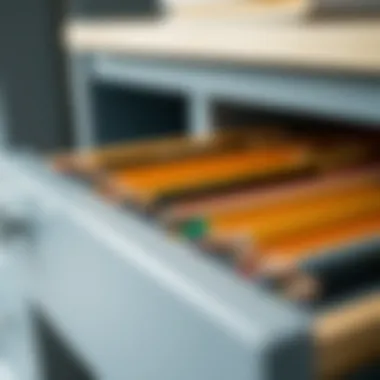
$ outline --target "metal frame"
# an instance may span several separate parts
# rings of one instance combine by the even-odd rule
[[[100,240],[108,240],[113,231],[120,231],[124,237],[118,240],[123,247],[121,251],[125,264],[123,277],[116,286],[117,273],[111,279],[116,281],[111,294],[119,294],[121,290],[131,286],[140,290],[141,283],[153,280],[157,286],[143,293],[148,304],[154,302],[155,308],[136,311],[141,319],[138,323],[123,315],[124,332],[115,329],[112,336],[128,336],[127,330],[136,328],[153,348],[142,358],[136,354],[132,355],[136,372],[126,373],[131,378],[151,379],[150,374],[139,372],[141,359],[153,366],[159,365],[153,352],[160,347],[171,359],[170,363],[161,356],[162,365],[160,375],[166,379],[259,379],[307,379],[315,377],[310,325],[313,317],[286,304],[254,286],[250,287],[188,247],[167,240],[158,230],[136,220],[134,216],[126,214],[114,224],[108,218],[110,210],[103,210],[104,205],[96,204],[87,205],[82,200],[80,204],[92,218],[86,219],[86,225],[99,214],[109,228],[101,227]],[[73,69],[81,73],[81,80],[75,80],[73,90],[78,102],[77,114],[78,148],[103,144],[93,131],[98,120],[91,120],[91,83],[113,84],[127,88],[136,87],[165,94],[181,94],[187,101],[189,121],[188,132],[192,134],[208,134],[213,128],[213,104],[218,101],[256,106],[337,119],[368,128],[377,128],[380,121],[380,77],[333,72],[302,72],[289,69],[249,67],[211,62],[194,62],[148,57],[142,58],[124,55],[99,53],[86,55],[76,54],[72,56]],[[148,338],[142,330],[147,310],[160,310],[156,316],[160,332]],[[172,329],[167,320],[184,322],[183,331],[174,323],[174,332],[190,343],[184,346],[178,341],[174,341],[168,332]],[[305,264],[310,268],[320,265],[326,256],[321,255],[319,260]],[[73,317],[64,314],[66,306],[61,305],[61,311],[55,315],[64,315],[66,324]],[[114,327],[116,317],[109,315],[103,322]],[[103,259],[112,261],[115,252],[103,253]],[[77,341],[77,346],[83,345],[83,356],[92,350],[85,347],[86,343]],[[178,350],[188,355],[185,362],[178,358]],[[79,339],[79,329],[71,331],[72,339]],[[119,349],[130,354],[132,348],[120,345]],[[71,231],[69,235],[84,240],[83,235]],[[136,265],[136,257],[142,267],[136,267],[130,272],[128,267]],[[82,262],[91,263],[95,256],[89,256]],[[102,302],[109,311],[113,308],[102,298]],[[99,367],[99,372],[107,378],[105,369]],[[113,362],[113,368],[118,368],[119,363]],[[86,245],[85,251],[95,250]],[[69,191],[71,203],[74,192]],[[74,260],[67,268],[76,266]],[[351,250],[366,248],[360,245]],[[184,302],[187,306],[186,310],[181,309]],[[101,358],[94,353],[93,360]],[[166,299],[175,296],[171,303]],[[137,127],[125,124],[125,128]],[[101,266],[107,268],[105,260]],[[156,293],[160,287],[163,293]],[[157,269],[162,274],[157,277]],[[127,298],[137,294],[132,292]]]
[[[29,293],[33,283],[28,273],[28,254],[32,248],[33,244],[30,234],[19,234],[14,231],[17,236],[10,234],[6,227],[8,220],[6,214],[11,209],[23,217],[27,216],[28,210],[23,208],[22,196],[23,190],[18,188],[13,180],[14,176],[6,170],[3,163],[0,163],[0,176],[2,180],[2,185],[0,191],[0,309],[0,362],[2,379],[17,380],[41,380],[39,354],[31,318]]]
[[[169,241],[159,229],[139,220],[134,215],[114,209],[97,198],[88,191],[50,172],[36,159],[20,155],[16,157],[2,157],[2,168],[15,180],[15,186],[26,190],[24,195],[34,208],[35,243],[28,248],[28,275],[36,281],[32,301],[43,311],[80,358],[89,364],[99,379],[122,380],[126,379],[155,380],[159,377],[166,380],[248,380],[309,379],[314,377],[313,354],[311,338],[311,316],[257,287],[238,279],[222,266],[218,266],[191,247]],[[376,127],[380,120],[380,78],[337,73],[295,72],[289,69],[250,67],[212,62],[188,62],[154,58],[142,58],[99,53],[70,56],[71,78],[77,147],[84,148],[100,144],[94,130],[96,122],[92,99],[92,85],[99,82],[127,87],[138,87],[182,96],[187,100],[190,134],[208,134],[212,128],[213,103],[220,100],[340,119]],[[63,136],[59,111],[55,102],[45,123],[55,128],[41,139],[46,148],[59,145]],[[36,97],[36,101],[54,100],[47,89],[43,97]],[[39,72],[45,68],[32,66]],[[44,134],[40,125],[37,130]]]
[[[31,269],[37,282],[34,296],[35,301],[67,340],[74,351],[92,368],[98,379],[131,379],[152,380],[158,377],[167,380],[207,380],[211,379],[230,380],[273,380],[288,378],[303,380],[312,377],[312,349],[310,333],[310,318],[306,313],[258,288],[237,278],[224,268],[218,266],[192,248],[178,242],[172,242],[156,227],[139,220],[134,216],[105,204],[88,191],[44,169],[43,164],[32,159],[19,157],[3,163],[21,188],[28,189],[25,195],[35,206],[35,233],[36,247],[31,253]]]
[[[189,62],[155,58],[141,58],[130,56],[101,53],[83,55],[75,52],[72,59],[74,72],[81,72],[81,79],[76,78],[73,90],[79,112],[76,125],[78,132],[77,147],[86,147],[101,144],[94,135],[93,130],[94,123],[89,120],[90,114],[88,106],[91,102],[90,84],[94,81],[128,87],[135,87],[159,91],[163,93],[179,93],[187,98],[189,113],[189,134],[207,134],[212,128],[212,104],[217,101],[226,101],[231,103],[258,106],[264,109],[274,108],[285,111],[346,121],[370,128],[376,128],[380,121],[380,110],[378,106],[380,98],[380,80],[379,76],[353,75],[349,73],[327,72],[302,72],[289,69],[249,67],[211,62]]]
[[[238,278],[230,269],[216,264],[211,257],[205,256],[192,247],[181,242],[170,241],[158,225],[149,223],[132,213],[107,204],[89,190],[50,171],[43,161],[31,156],[8,156],[1,159],[2,172],[11,177],[15,188],[23,189],[16,201],[28,206],[33,218],[33,243],[27,248],[27,278],[32,278],[34,282],[32,302],[41,310],[76,355],[91,371],[97,379],[121,380],[126,378],[148,380],[160,378],[171,380],[209,379],[236,380],[276,380],[287,378],[298,380],[312,379],[315,375],[315,354],[312,339],[312,327],[315,311],[294,306],[261,287]],[[380,245],[379,237],[370,241],[348,247],[343,255],[341,249],[305,262],[305,268],[311,270],[365,252],[375,251]]]

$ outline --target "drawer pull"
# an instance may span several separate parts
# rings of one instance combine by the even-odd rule
[[[20,201],[21,202],[14,202],[6,204],[0,205],[0,241],[7,242],[16,239],[22,238],[30,235],[32,228],[32,220],[29,209],[24,203]]]

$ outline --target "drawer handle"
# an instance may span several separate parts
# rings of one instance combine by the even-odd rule
[[[15,203],[8,202],[7,204],[0,205],[0,241],[5,243],[22,238],[29,236],[31,232],[32,228],[32,222],[31,218],[30,211],[23,202],[19,202]]]

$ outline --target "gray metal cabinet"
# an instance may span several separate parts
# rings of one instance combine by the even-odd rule
[[[89,371],[88,379],[127,380],[305,380],[315,378],[315,354],[311,335],[313,315],[275,297],[272,293],[239,278],[226,268],[218,265],[190,246],[168,239],[158,227],[141,220],[130,212],[107,205],[85,188],[50,171],[44,162],[32,156],[8,154],[2,157],[1,166],[21,193],[16,200],[31,208],[31,239],[23,254],[24,278],[28,279],[28,300],[47,317],[59,336]],[[380,118],[377,105],[380,86],[378,77],[354,77],[333,73],[300,73],[252,68],[141,59],[100,54],[72,56],[73,101],[76,123],[76,141],[78,147],[87,147],[155,132],[187,130],[191,133],[207,133],[211,129],[214,103],[219,101],[276,108],[289,111],[353,121],[369,127],[376,127]],[[153,101],[134,93],[130,96],[128,90],[159,94],[161,99]],[[151,131],[151,124],[157,129],[164,125],[165,131]]]
[[[157,228],[104,204],[89,192],[49,172],[42,163],[32,159],[19,157],[8,161],[7,166],[34,209],[33,230],[34,243],[31,247],[29,269],[33,283],[34,302],[46,315],[79,358],[91,369],[94,378],[116,380],[122,379],[209,380],[245,380],[306,379],[312,377],[312,351],[309,333],[309,317],[292,306],[237,278],[231,273],[209,261],[191,248],[168,240]]]
[[[0,242],[0,379],[5,380],[39,380],[38,364],[38,353],[36,349],[35,340],[30,315],[29,301],[30,281],[28,265],[28,254],[33,245],[27,230],[23,230],[27,225],[22,226],[14,224],[19,216],[26,220],[28,210],[24,209],[22,203],[23,191],[18,191],[13,181],[13,175],[8,175],[2,164],[0,170],[2,181],[2,187],[0,191],[0,231],[1,235]]]

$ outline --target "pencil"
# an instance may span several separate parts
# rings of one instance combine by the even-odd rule
[[[229,189],[258,181],[264,181],[269,178],[286,173],[290,175],[295,172],[308,170],[310,164],[309,147],[291,143],[273,147],[256,149],[230,153],[219,154],[209,157],[198,157],[179,162],[172,162],[145,168],[126,170],[112,174],[105,186],[110,196],[118,197],[120,201],[129,200],[143,207],[165,200],[169,200],[222,189]]]
[[[278,127],[270,126],[261,126],[254,128],[242,127],[230,128],[217,131],[205,136],[198,137],[175,135],[116,144],[111,144],[97,148],[92,148],[70,153],[56,154],[52,159],[53,168],[61,172],[79,175],[90,179],[94,179],[111,170],[165,162],[210,154],[252,146],[265,145],[288,138],[287,133]]]
[[[330,174],[309,178],[298,178],[281,183],[281,182],[260,188],[253,186],[243,190],[233,191],[226,194],[221,194],[205,196],[200,199],[179,201],[167,206],[159,215],[159,219],[167,226],[179,226],[199,220],[203,220],[207,225],[207,220],[217,217],[228,217],[228,215],[249,210],[255,210],[298,199],[311,198],[316,195],[329,193],[333,194],[339,192],[352,188],[356,188],[371,183],[380,183],[380,165],[377,164],[338,173]]]
[[[247,243],[245,249],[246,255],[241,257],[240,261],[236,263],[241,273],[243,273],[249,276],[259,270],[263,263],[266,265],[276,265],[277,262],[284,263],[291,265],[297,265],[302,261],[310,257],[331,251],[343,249],[351,245],[367,241],[379,235],[380,227],[380,212],[373,215],[348,220],[332,226],[328,226],[298,234],[276,239],[259,248],[252,243],[250,247]]]

